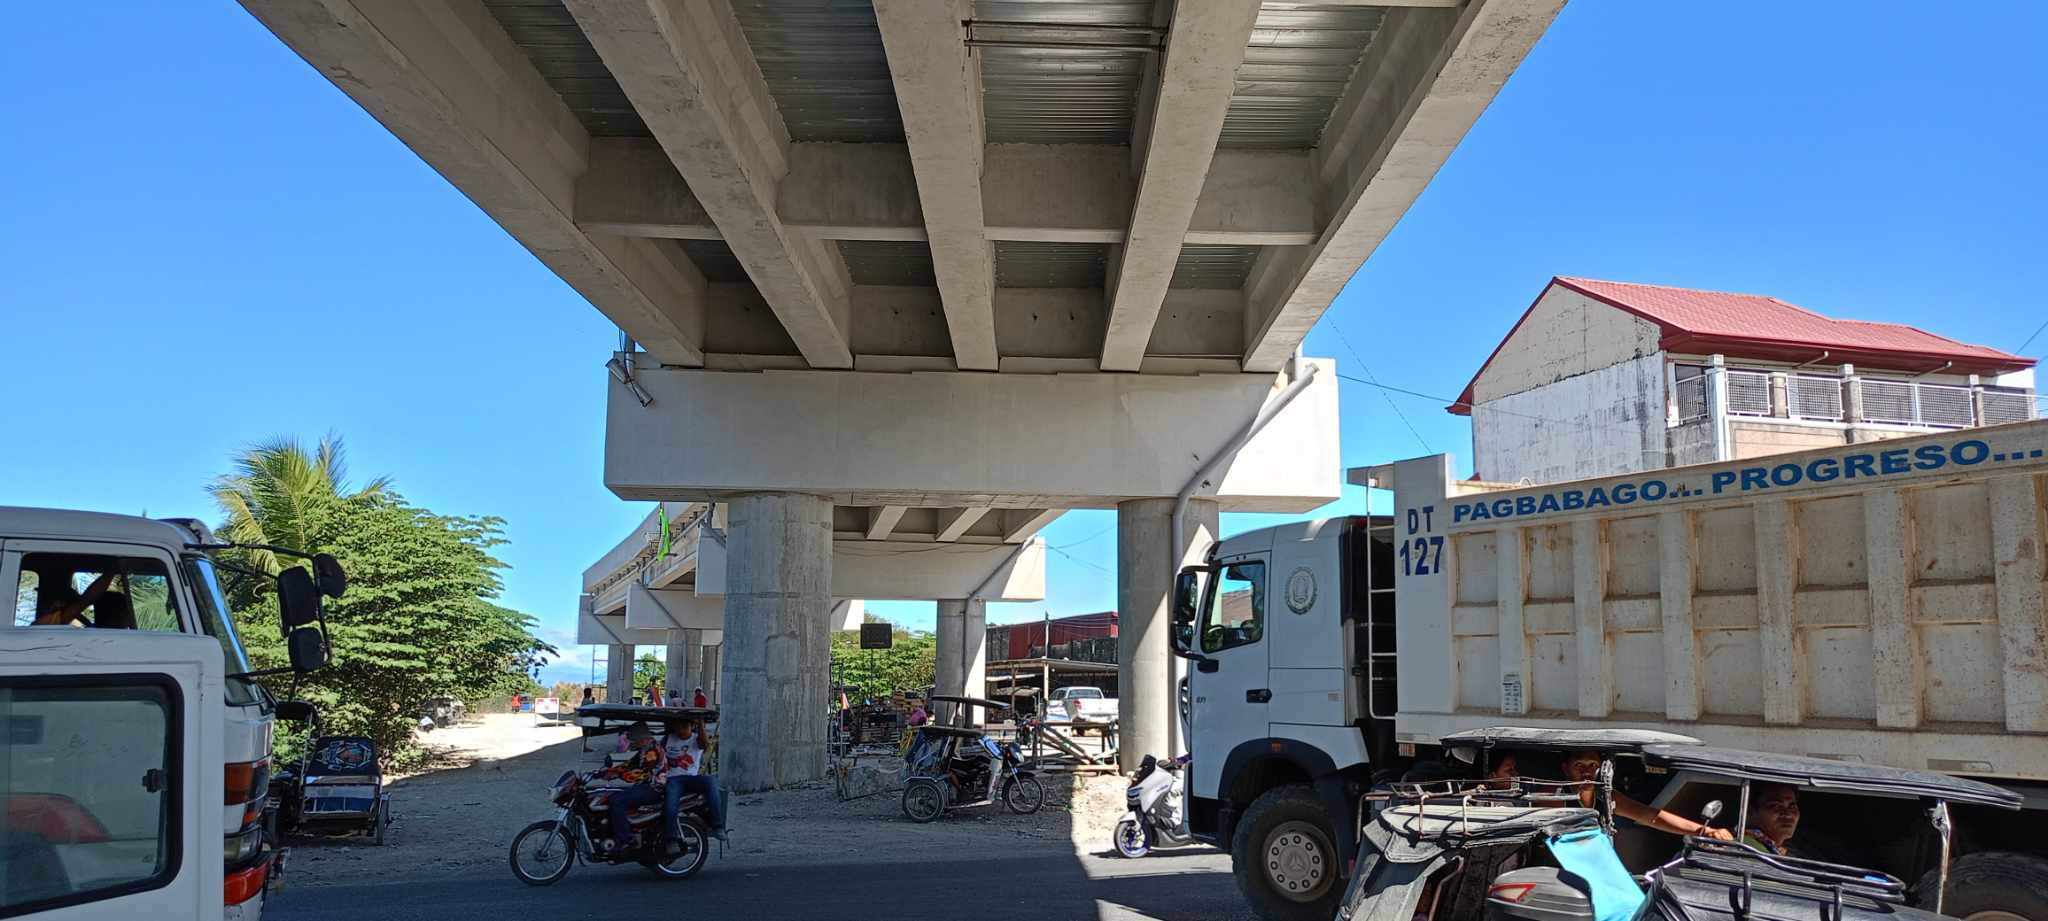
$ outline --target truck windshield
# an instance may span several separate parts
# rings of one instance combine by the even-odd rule
[[[215,568],[211,560],[202,555],[188,555],[181,560],[197,601],[197,618],[205,632],[216,639],[222,647],[226,671],[231,675],[252,670],[233,625],[229,606],[221,590]],[[250,679],[230,677],[226,683],[226,696],[229,704],[241,706],[259,704],[259,697]]]

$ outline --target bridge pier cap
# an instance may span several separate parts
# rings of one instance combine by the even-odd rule
[[[1289,382],[1283,374],[998,374],[783,371],[740,372],[647,367],[634,378],[654,399],[649,406],[609,375],[604,475],[607,488],[626,500],[718,499],[765,492],[810,494],[844,506],[997,506],[1111,509],[1132,499],[1170,498]],[[1217,502],[1220,511],[1305,512],[1339,498],[1344,472],[1338,457],[1338,378],[1329,359],[1309,359],[1324,371],[1194,494]]]

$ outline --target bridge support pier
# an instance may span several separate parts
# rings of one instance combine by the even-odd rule
[[[633,664],[634,646],[625,644],[612,644],[607,646],[606,703],[626,703],[630,701],[633,689]]]
[[[666,651],[667,680],[663,683],[666,690],[687,703],[693,687],[702,683],[701,660],[701,629],[669,630]]]
[[[1184,517],[1180,547],[1169,550],[1174,499],[1138,499],[1118,504],[1118,704],[1120,765],[1125,772],[1134,771],[1147,753],[1167,757],[1185,750],[1186,740],[1181,737],[1177,687],[1185,663],[1170,652],[1170,604],[1174,575],[1181,566],[1201,560],[1218,535],[1219,503],[1208,499],[1190,499]]]
[[[986,601],[979,599],[941,600],[937,602],[935,665],[935,693],[943,695],[981,697],[986,695]],[[957,710],[953,705],[947,705],[940,711],[944,718],[950,719]]]
[[[720,720],[720,770],[723,787],[734,792],[758,791],[819,778],[825,774],[830,648],[832,504],[820,496],[788,493],[758,493],[736,497],[729,502],[722,680],[734,694],[725,701]]]

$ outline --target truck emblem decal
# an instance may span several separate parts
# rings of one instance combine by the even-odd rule
[[[1306,614],[1313,606],[1317,596],[1317,590],[1314,574],[1308,567],[1303,566],[1295,569],[1288,578],[1285,587],[1286,602],[1290,610],[1297,614]]]

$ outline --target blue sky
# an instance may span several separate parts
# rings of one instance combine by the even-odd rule
[[[412,500],[442,512],[506,517],[507,603],[538,615],[556,640],[571,626],[580,570],[646,514],[601,487],[603,361],[614,340],[613,327],[445,182],[233,3],[160,4],[107,2],[24,7],[0,62],[0,366],[8,369],[0,418],[0,502],[213,517],[203,488],[239,446],[275,435],[344,434],[358,478],[388,473]],[[1451,399],[1553,273],[1765,293],[1834,315],[1914,323],[1959,339],[2014,350],[2048,314],[2047,220],[2048,85],[2033,38],[2048,31],[2048,7],[2030,4],[1930,14],[1926,4],[1747,2],[1683,4],[1574,0],[1430,186],[1309,337],[1307,350],[1390,385]],[[1467,423],[1432,401],[1343,384],[1343,460],[1352,465],[1435,452],[1469,455]],[[995,608],[998,623],[1114,606],[1114,514],[1077,511],[1052,525],[1048,602]],[[931,604],[874,606],[915,627],[930,626]],[[1225,516],[1227,534],[1266,523],[1265,516]],[[1362,507],[1356,491],[1324,513]],[[2048,353],[2046,333],[2025,354]]]

